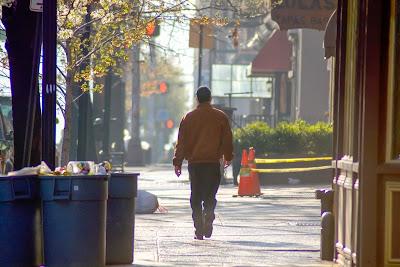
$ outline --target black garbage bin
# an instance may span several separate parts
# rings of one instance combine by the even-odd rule
[[[137,173],[112,173],[109,182],[109,193],[107,207],[107,223],[106,246],[106,264],[130,264],[133,262],[134,240],[135,210],[135,198],[137,195],[137,181],[139,174]]]
[[[44,262],[46,267],[60,266],[65,267],[85,267],[92,266],[101,267],[105,266],[105,244],[106,222],[106,203],[108,195],[108,181],[109,177],[105,175],[78,175],[76,176],[40,176],[40,186],[42,202],[43,231],[44,253]]]
[[[41,263],[40,220],[40,202],[38,199],[38,181],[37,176],[12,176],[8,177],[0,177],[0,266],[14,267],[27,266],[34,266]]]

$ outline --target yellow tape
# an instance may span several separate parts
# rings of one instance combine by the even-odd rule
[[[333,167],[331,166],[319,166],[321,167],[316,167],[300,168],[296,168],[278,169],[251,169],[252,171],[260,173],[286,173],[299,172],[310,171],[321,170],[330,169]]]
[[[284,163],[303,162],[317,161],[324,160],[332,160],[332,157],[317,157],[315,158],[299,158],[281,159],[260,159],[256,158],[255,161],[255,163],[261,164],[278,163]]]

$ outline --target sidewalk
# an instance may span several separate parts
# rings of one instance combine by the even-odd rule
[[[217,196],[218,201],[212,239],[201,241],[193,239],[193,227],[189,202],[190,189],[186,169],[180,179],[173,175],[173,171],[165,166],[158,166],[150,168],[129,169],[125,171],[138,171],[142,173],[139,179],[139,189],[150,191],[158,196],[160,204],[168,209],[168,213],[159,213],[144,215],[136,215],[134,266],[219,266],[223,267],[248,266],[335,266],[330,262],[323,262],[319,261],[320,219],[320,201],[314,199],[314,189],[319,188],[325,188],[330,185],[310,186],[277,186],[261,189],[264,194],[263,198],[231,197],[237,193],[237,188],[232,185],[225,185],[221,186]]]

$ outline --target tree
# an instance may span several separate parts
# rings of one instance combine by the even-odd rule
[[[72,0],[60,0],[59,5],[59,43],[64,53],[64,65],[62,69],[66,69],[66,74],[62,73],[66,95],[64,116],[65,122],[63,145],[63,163],[68,162],[68,155],[71,139],[71,122],[73,111],[73,99],[90,90],[97,92],[102,90],[102,84],[94,84],[92,89],[87,81],[92,81],[105,76],[109,70],[121,74],[121,69],[117,68],[118,62],[127,60],[130,49],[134,45],[147,38],[146,33],[146,25],[156,19],[180,20],[185,17],[181,14],[182,9],[191,7],[188,0],[174,0],[170,1],[156,0],[151,1],[127,0],[88,0],[84,1]],[[82,38],[85,34],[90,24],[90,35],[86,38]],[[84,20],[87,15],[90,11],[90,20]],[[91,62],[82,68],[84,62]]]
[[[58,0],[58,43],[60,48],[58,86],[62,96],[59,100],[62,108],[65,121],[64,137],[62,150],[63,164],[68,161],[68,152],[71,145],[71,122],[74,102],[84,93],[92,90],[96,92],[102,89],[102,84],[93,84],[93,81],[103,77],[111,70],[117,73],[122,71],[116,67],[118,63],[127,59],[127,54],[132,46],[147,38],[145,34],[148,23],[157,20],[171,20],[180,21],[187,18],[181,11],[186,10],[199,10],[188,0],[154,0],[150,1],[138,0]],[[28,25],[27,27],[14,27],[8,28],[7,36],[25,35],[20,32],[22,28],[28,32],[29,27],[36,24],[27,18],[32,15],[29,9],[29,0],[20,0],[5,12],[15,11],[15,6],[23,6],[23,11],[30,14],[27,16],[11,17],[17,24]],[[25,52],[26,48],[22,44],[31,43],[31,39],[25,39],[16,48],[14,55]],[[18,64],[32,65],[30,60],[19,60]],[[27,73],[19,72],[19,76],[29,77],[32,70]],[[2,3],[11,2],[7,0],[2,0]],[[35,134],[39,139],[41,135]]]
[[[196,8],[201,12],[206,11],[210,8],[217,12],[226,13],[231,13],[231,19],[245,19],[259,16],[263,16],[269,13],[271,5],[275,5],[279,4],[284,0],[275,0],[271,1],[265,0],[206,0],[202,0],[200,6]]]

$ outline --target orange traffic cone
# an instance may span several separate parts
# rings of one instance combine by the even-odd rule
[[[255,156],[255,149],[252,147],[250,147],[249,150],[248,160],[248,164],[250,169],[250,173],[252,182],[253,190],[253,194],[259,196],[257,195],[261,195],[259,178],[258,173],[254,171],[252,171],[252,169],[256,169]]]
[[[252,196],[254,195],[253,184],[250,170],[248,162],[248,157],[247,150],[243,148],[242,156],[240,173],[240,177],[238,191],[238,196]]]

